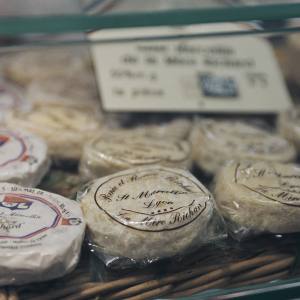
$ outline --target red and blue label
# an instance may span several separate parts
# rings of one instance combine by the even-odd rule
[[[39,197],[20,194],[0,194],[0,238],[9,238],[26,239],[31,238],[43,232],[56,227],[62,218],[61,213],[57,207],[45,199]],[[73,225],[80,224],[81,220],[63,219],[64,220],[68,220],[69,225]]]
[[[16,134],[9,131],[1,131],[0,134],[0,147],[4,149],[2,149],[3,154],[0,155],[0,167],[3,167],[10,163],[17,161],[25,161],[21,159],[26,155],[27,148],[26,145],[24,141],[21,137]]]

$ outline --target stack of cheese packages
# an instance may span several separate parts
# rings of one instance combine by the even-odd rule
[[[1,57],[2,72],[0,83],[0,104],[1,108],[0,119],[0,258],[0,285],[20,284],[48,280],[62,276],[72,271],[78,263],[85,231],[85,220],[79,204],[64,197],[35,188],[49,170],[52,158],[58,161],[78,160],[81,154],[84,141],[96,136],[102,127],[96,87],[90,70],[86,65],[84,57],[71,52],[52,50],[54,51],[28,51]]]
[[[192,167],[192,144],[187,140],[192,124],[188,119],[174,119],[160,125],[134,126],[130,129],[104,130],[105,121],[98,102],[98,95],[91,67],[83,54],[70,51],[47,50],[35,51],[7,55],[3,60],[2,76],[5,89],[11,88],[10,95],[21,95],[24,107],[12,105],[0,131],[0,249],[0,285],[17,284],[47,280],[62,276],[74,269],[78,261],[87,223],[87,237],[94,251],[108,265],[123,269],[134,265],[143,266],[161,259],[177,257],[188,254],[202,246],[216,242],[226,237],[226,226],[212,195],[189,171]],[[79,164],[79,172],[83,182],[87,182],[78,193],[77,202],[35,188],[49,169],[50,157],[58,168]]]
[[[3,62],[3,86],[2,99],[7,105],[7,113],[1,120],[3,126],[0,130],[0,264],[0,284],[5,285],[47,280],[61,276],[73,270],[77,264],[87,223],[87,239],[94,252],[107,266],[122,269],[134,266],[144,266],[162,259],[180,258],[207,244],[217,243],[226,238],[228,229],[230,236],[239,241],[262,233],[280,234],[300,231],[300,167],[291,163],[295,161],[300,140],[300,112],[280,116],[278,124],[280,135],[263,122],[246,120],[199,118],[194,121],[184,118],[177,118],[159,125],[154,122],[130,128],[106,129],[106,120],[101,113],[96,85],[91,67],[84,54],[70,51],[44,50],[6,56]],[[76,165],[84,185],[77,193],[77,202],[35,188],[49,169],[50,157],[57,166]],[[193,174],[215,180],[212,194]]]

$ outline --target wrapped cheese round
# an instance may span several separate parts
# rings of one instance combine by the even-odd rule
[[[27,51],[13,54],[7,57],[6,56],[4,67],[4,74],[6,78],[18,84],[23,86],[35,79],[62,74],[72,74],[84,70],[85,64],[81,57],[69,51],[55,50],[39,50],[34,51]]]
[[[51,105],[67,107],[73,107],[85,110],[101,111],[98,98],[98,93],[93,73],[90,70],[73,74],[68,74],[58,75],[46,78],[43,78],[32,81],[27,87],[27,96],[35,106],[47,105]]]
[[[84,216],[87,222],[89,240],[98,255],[109,265],[119,261],[118,268],[123,268],[126,263],[143,265],[161,259],[185,254],[205,244],[224,238],[226,234],[226,228],[223,220],[216,208],[211,193],[193,176],[187,171],[159,166],[150,166],[126,170],[91,182],[84,186],[78,193],[77,199],[81,204]]]
[[[277,134],[273,133],[258,126],[248,123],[236,120],[228,120],[202,119],[196,124],[190,137],[190,139],[193,144],[193,156],[194,160],[198,166],[208,173],[215,174],[220,167],[226,164],[229,160],[238,158],[245,159],[267,160],[269,161],[290,162],[296,159],[296,150],[292,144]]]
[[[49,193],[41,190],[29,188],[23,188],[17,185],[5,183],[0,183],[0,285],[23,284],[33,282],[49,280],[60,277],[73,270],[78,263],[85,230],[85,224],[80,207],[76,202],[65,198],[61,196]]]
[[[289,141],[293,143],[298,151],[300,151],[300,106],[298,106],[294,108],[293,109],[284,111],[279,114],[277,121],[277,128],[279,133],[285,138]]]
[[[223,216],[227,222],[234,238],[240,240],[246,237],[266,232],[279,233],[300,232],[300,166],[293,164],[286,164],[275,162],[259,161],[255,162],[251,161],[243,161],[239,162],[233,161],[220,170],[217,177],[214,191],[214,195],[219,208]]]
[[[177,139],[138,135],[133,131],[112,131],[99,136],[86,145],[85,145],[79,168],[82,180],[87,181],[137,166],[153,164],[157,164],[174,167],[181,167],[190,168],[192,163],[191,156],[191,146],[188,141]]]
[[[47,106],[39,107],[27,113],[22,113],[16,114],[9,120],[8,125],[15,128],[23,128],[31,131],[42,137],[48,143],[49,153],[53,158],[63,160],[65,159],[78,160],[81,156],[84,143],[99,134],[102,126],[92,113],[88,113],[72,108],[66,108]]]
[[[0,130],[0,182],[8,182],[13,183],[27,187],[35,187],[46,173],[50,165],[46,143],[38,136],[30,132],[19,129],[2,128]]]

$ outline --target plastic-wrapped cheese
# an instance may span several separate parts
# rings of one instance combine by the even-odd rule
[[[38,136],[30,132],[24,130],[18,129],[0,128],[0,182],[6,182],[15,183],[27,187],[34,187],[37,185],[48,170],[50,163],[46,143]]]
[[[276,162],[258,162],[244,161],[238,162],[232,161],[227,166],[220,169],[217,177],[214,194],[217,203],[223,216],[228,223],[234,238],[240,240],[245,237],[258,234],[263,232],[280,233],[300,232],[300,166],[293,164],[284,164]]]
[[[99,134],[102,128],[101,124],[96,119],[94,114],[85,112],[71,108],[66,108],[47,106],[43,106],[26,113],[15,114],[8,122],[9,126],[16,128],[24,128],[31,131],[44,138],[48,145],[50,155],[57,159],[69,159],[78,160],[81,155],[84,143]]]
[[[67,107],[73,107],[85,110],[101,111],[98,98],[98,93],[93,73],[90,70],[73,74],[58,75],[46,78],[36,79],[27,86],[27,97],[32,101],[33,105],[39,106],[44,105],[51,105]]]
[[[5,58],[4,67],[4,74],[6,78],[18,84],[23,86],[29,83],[33,80],[62,74],[73,74],[82,71],[85,67],[85,63],[81,57],[69,51],[55,50],[40,50],[38,51],[27,51],[10,55]]]
[[[79,205],[74,201],[65,198],[61,196],[49,193],[41,190],[29,188],[23,188],[14,184],[0,183],[0,285],[19,284],[48,280],[60,277],[73,270],[76,266],[79,260],[80,252],[85,230],[85,222]]]
[[[233,120],[225,120],[203,119],[196,124],[190,137],[190,139],[193,144],[193,157],[198,166],[208,173],[216,173],[218,169],[232,159],[248,159],[263,160],[285,162],[290,162],[294,160],[296,156],[296,152],[294,146],[289,142],[280,136],[262,128],[245,122]]]
[[[205,244],[218,240],[226,235],[224,222],[216,208],[211,193],[193,176],[187,171],[159,166],[150,166],[126,170],[91,182],[80,189],[77,198],[81,205],[87,223],[89,240],[98,254],[108,265],[120,258],[118,267],[122,268],[127,263],[147,264],[159,259],[185,254]]]
[[[188,141],[177,139],[138,135],[133,131],[127,131],[117,131],[105,133],[99,136],[86,145],[85,145],[79,168],[82,180],[86,181],[101,177],[110,174],[137,166],[153,164],[157,164],[174,167],[180,167],[191,168],[191,146]]]

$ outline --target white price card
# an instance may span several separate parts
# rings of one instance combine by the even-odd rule
[[[193,38],[165,38],[140,41],[134,40],[138,38],[153,37],[184,36],[193,34],[220,31],[220,25],[199,25],[180,27],[166,27],[108,30],[97,31],[89,34],[88,38],[93,41],[107,41],[92,46],[92,55],[103,109],[107,111],[140,112],[204,112],[275,113],[290,107],[292,103],[279,67],[274,55],[272,47],[268,41],[260,37],[243,35]],[[222,30],[245,30],[242,25],[230,24],[222,24]]]

